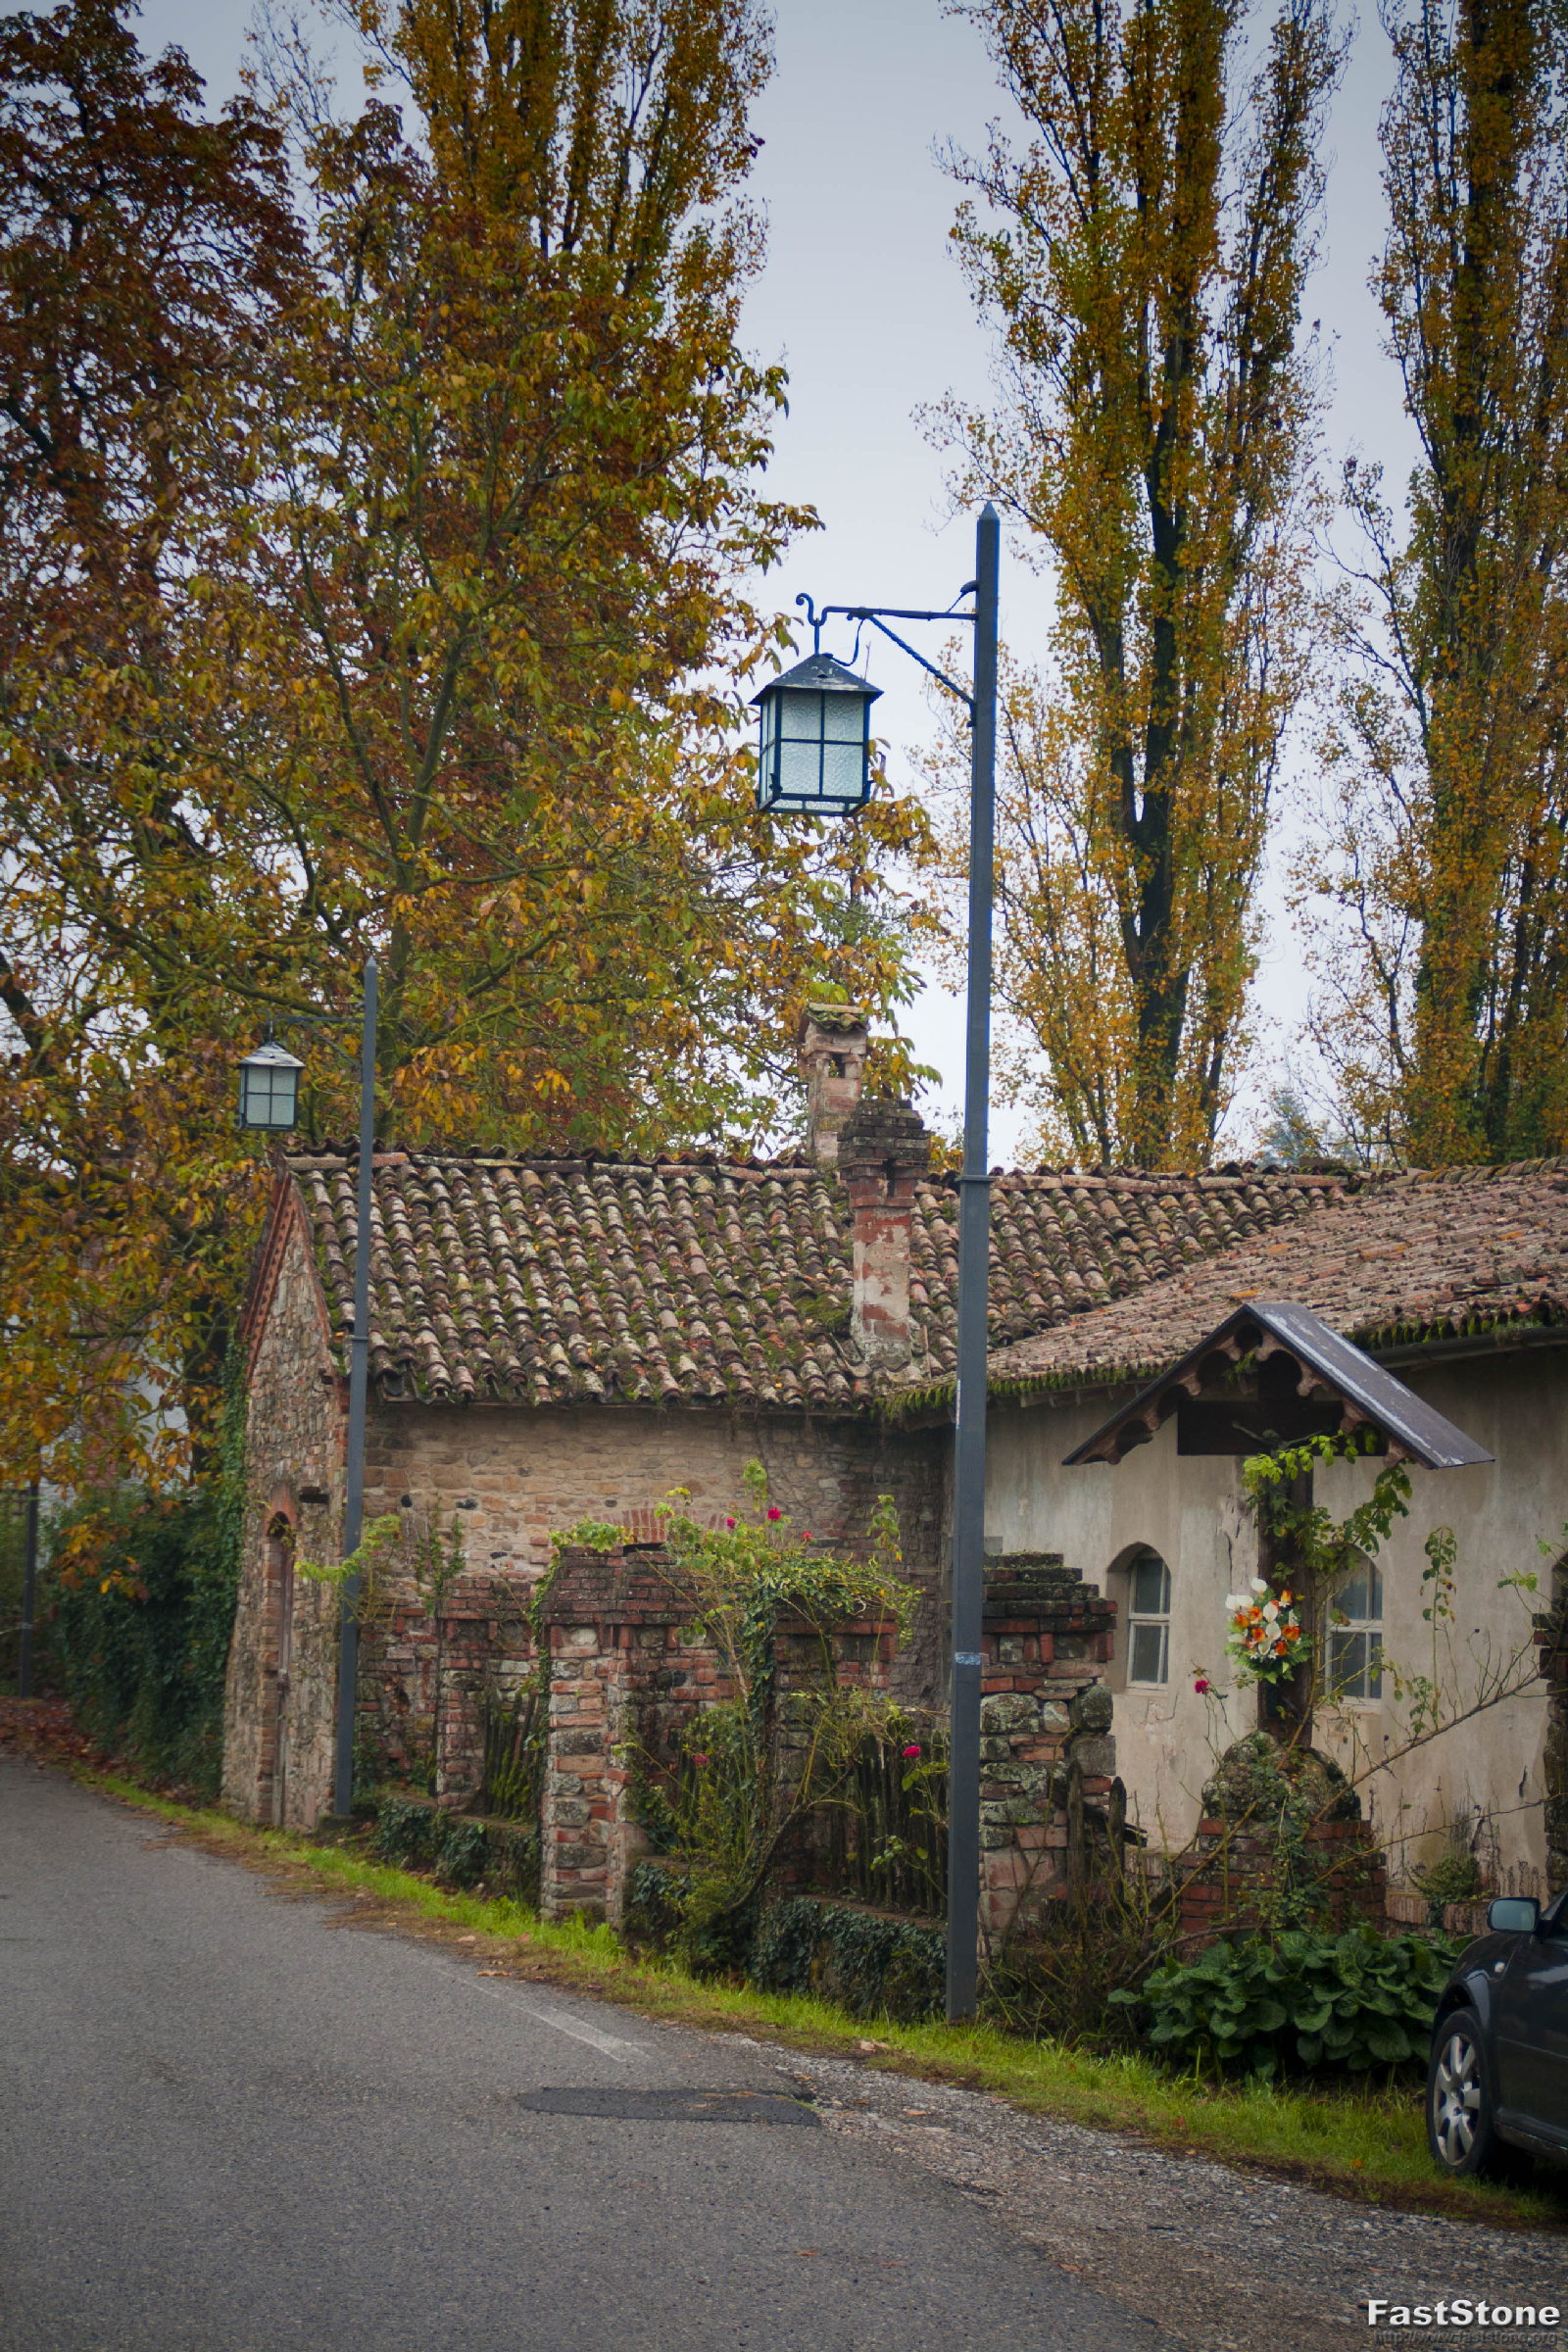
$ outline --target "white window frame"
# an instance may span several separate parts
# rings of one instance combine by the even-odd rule
[[[1170,1634],[1172,1580],[1169,1564],[1152,1546],[1143,1545],[1129,1557],[1124,1571],[1126,1597],[1126,1686],[1133,1690],[1165,1690],[1170,1683]],[[1152,1679],[1133,1672],[1139,1628],[1156,1628],[1159,1634],[1160,1674]],[[1163,1607],[1157,1610],[1138,1610],[1136,1603],[1139,1571],[1151,1562],[1157,1562],[1162,1575]]]
[[[1385,1595],[1382,1572],[1371,1557],[1362,1554],[1362,1567],[1328,1599],[1325,1630],[1328,1670],[1328,1699],[1335,1704],[1380,1709],[1382,1704],[1381,1668],[1377,1663],[1383,1648]],[[1338,1652],[1340,1642],[1361,1642],[1361,1665],[1348,1681],[1340,1680]],[[1362,1578],[1366,1578],[1366,1600],[1377,1605],[1377,1614],[1353,1615],[1344,1605],[1354,1584]]]

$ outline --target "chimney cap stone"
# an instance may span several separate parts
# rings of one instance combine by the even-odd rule
[[[797,1043],[804,1044],[813,1028],[832,1038],[849,1038],[868,1035],[869,1017],[865,1008],[851,1004],[820,1001],[808,1001],[797,1024]]]

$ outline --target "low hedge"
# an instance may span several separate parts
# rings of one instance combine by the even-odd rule
[[[377,1799],[374,1842],[379,1858],[400,1867],[429,1871],[454,1887],[465,1889],[483,1884],[488,1890],[531,1905],[537,1902],[540,1871],[539,1830],[531,1823],[479,1817],[451,1812],[423,1798],[388,1793]]]
[[[734,1972],[760,1990],[813,1995],[840,2005],[858,2018],[883,2016],[912,2022],[942,2014],[945,1993],[946,1939],[941,1928],[820,1895],[799,1894],[769,1903],[744,1923],[744,1934],[724,1955],[718,1973]],[[681,1871],[656,1859],[645,1859],[634,1867],[628,1887],[627,1924],[633,1935],[666,1951],[679,1945],[685,1914],[685,1881]]]
[[[939,1928],[818,1897],[799,1894],[767,1908],[759,1923],[747,1976],[759,1989],[811,1994],[838,2004],[859,2019],[881,2014],[907,2023],[941,2015],[944,2006],[947,1939]]]

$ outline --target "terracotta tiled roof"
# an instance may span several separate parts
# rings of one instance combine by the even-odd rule
[[[1316,1216],[1265,1237],[1249,1239],[1097,1311],[1005,1348],[992,1357],[992,1379],[1009,1384],[1062,1386],[1150,1378],[1202,1340],[1236,1305],[1253,1297],[1308,1306],[1339,1332],[1365,1345],[1459,1335],[1520,1323],[1568,1323],[1568,1158],[1391,1177]]]
[[[376,1163],[371,1367],[382,1383],[426,1397],[727,1403],[852,1410],[872,1399],[872,1383],[850,1342],[851,1230],[848,1200],[834,1174],[814,1167],[387,1155]],[[1245,1172],[1200,1177],[1007,1174],[994,1185],[993,1342],[1003,1347],[1171,1275],[1236,1243],[1273,1233],[1346,1198],[1351,1179]],[[918,1188],[911,1227],[913,1352],[906,1379],[917,1388],[953,1380],[957,1242],[955,1187],[933,1178]],[[313,1227],[334,1331],[350,1323],[355,1164],[340,1157],[300,1157],[289,1162]]]

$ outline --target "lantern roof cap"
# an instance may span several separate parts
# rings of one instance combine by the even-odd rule
[[[305,1063],[280,1045],[269,1039],[242,1059],[238,1066],[256,1068],[283,1068],[304,1069]]]
[[[751,699],[754,707],[766,697],[783,689],[861,695],[868,702],[881,696],[882,691],[830,655],[815,653],[771,681]]]

